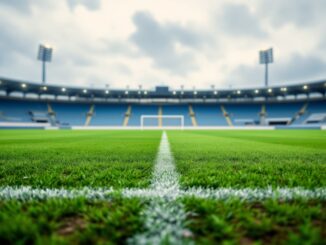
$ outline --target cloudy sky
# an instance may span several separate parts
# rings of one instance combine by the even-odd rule
[[[54,46],[54,55],[52,63],[48,65],[48,79],[49,83],[104,87],[106,83],[115,88],[129,86],[134,89],[140,84],[145,88],[151,88],[157,85],[167,85],[178,89],[182,84],[187,88],[209,88],[212,84],[219,88],[263,85],[264,67],[258,64],[258,50],[274,47],[275,63],[270,66],[270,81],[275,84],[321,79],[326,78],[326,0],[186,0],[73,0],[0,0],[0,76],[35,81],[41,81],[41,64],[35,59],[40,41]]]

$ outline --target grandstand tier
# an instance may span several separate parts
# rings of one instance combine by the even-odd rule
[[[326,124],[326,81],[321,81],[285,86],[279,86],[255,88],[220,90],[171,90],[167,87],[157,87],[153,90],[107,90],[78,87],[64,87],[57,85],[47,85],[1,78],[0,83],[0,127],[7,127],[20,125],[24,126],[81,127],[141,127],[141,116],[154,116],[146,118],[146,126],[154,127],[177,126],[181,123],[174,116],[179,116],[183,118],[185,127],[236,127],[282,125],[288,127],[305,127],[320,126]]]
[[[0,98],[0,123],[8,125],[12,123],[25,123],[26,126],[30,123],[51,123],[52,126],[66,127],[73,126],[115,126],[120,127],[125,126],[140,127],[142,115],[173,116],[184,116],[184,125],[187,127],[242,126],[262,126],[273,125],[304,126],[321,125],[326,124],[326,100],[299,102],[271,102],[239,103],[213,103],[179,104],[175,105],[169,104],[150,104],[132,103],[128,104],[83,102],[85,103],[66,101],[35,101],[27,99]],[[177,126],[181,123],[170,118],[160,120],[159,117],[151,120],[147,121],[146,126]],[[194,124],[192,120],[195,116],[196,123]],[[50,118],[54,116],[54,120]]]

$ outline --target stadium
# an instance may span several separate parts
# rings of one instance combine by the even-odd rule
[[[190,1],[175,3],[168,7],[159,1],[153,5],[145,0],[138,6],[123,7],[110,1],[69,1],[52,3],[34,0],[29,3],[0,3],[0,12],[4,17],[6,29],[0,22],[0,50],[4,52],[5,61],[0,60],[0,244],[261,244],[326,244],[326,80],[317,78],[321,75],[326,78],[325,66],[317,64],[320,60],[297,55],[283,68],[274,61],[274,48],[262,49],[257,57],[257,50],[252,51],[252,43],[275,43],[277,52],[287,50],[279,43],[278,34],[290,53],[298,48],[296,42],[289,42],[300,38],[308,43],[308,55],[313,52],[304,28],[314,31],[322,21],[311,28],[309,20],[293,31],[296,18],[326,9],[316,3],[287,3],[275,1],[275,5],[266,4],[271,12],[276,5],[276,11],[287,10],[291,18],[281,27],[281,17],[277,15],[277,22],[261,17],[258,12],[264,12],[261,3],[224,3],[220,6]],[[235,58],[230,60],[220,51],[218,58],[211,54],[216,40],[206,33],[191,28],[216,7],[220,11],[223,34],[231,37],[223,44],[227,54]],[[264,76],[253,67],[253,77],[258,77],[259,82],[238,82],[231,85],[224,81],[215,81],[216,72],[208,73],[206,69],[212,62],[226,77],[250,75],[241,57],[247,57],[247,52]],[[126,39],[110,48],[97,50],[103,43],[103,30],[109,29],[111,36],[129,29],[126,13],[135,27]],[[139,83],[102,82],[117,71],[123,78],[127,73],[129,80],[144,78]],[[143,73],[172,78],[184,79],[181,84],[171,81],[149,82]],[[26,52],[25,43],[29,47],[31,35],[39,44],[37,54]],[[256,16],[266,29],[247,29],[241,22],[254,25],[252,19]],[[85,76],[87,81],[92,74],[103,75],[98,83],[78,82]],[[44,35],[51,38],[58,48],[37,41]],[[189,82],[189,77],[196,78],[195,69],[201,70],[203,81]],[[41,82],[34,73],[35,63],[41,61]],[[178,63],[190,64],[192,55],[201,60],[197,65],[182,66]],[[268,77],[283,74],[285,79],[278,83]],[[228,48],[228,42],[240,45],[234,54]],[[181,11],[188,3],[192,12],[191,16]],[[210,76],[215,78],[210,87],[204,80]],[[190,26],[181,24],[184,18],[193,21]],[[137,46],[142,52],[134,53],[129,47]],[[235,66],[231,73],[226,73],[227,66]],[[122,60],[129,66],[124,67],[117,65]],[[294,72],[285,73],[292,67],[296,63]],[[93,36],[100,35],[99,41],[93,41]],[[257,35],[244,38],[238,35]],[[234,13],[240,22],[232,19]],[[117,17],[111,9],[122,15]],[[210,63],[202,60],[203,55]],[[121,50],[120,43],[126,43]]]
[[[310,82],[288,86],[270,87],[262,87],[227,90],[172,90],[167,87],[157,87],[153,90],[122,90],[95,89],[84,87],[66,87],[13,80],[1,78],[1,127],[18,128],[34,128],[55,129],[60,128],[83,129],[179,129],[225,129],[229,128],[236,129],[254,129],[299,128],[323,129],[326,122],[326,81]]]

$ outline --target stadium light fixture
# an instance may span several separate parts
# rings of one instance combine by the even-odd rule
[[[22,84],[21,85],[22,88],[26,88],[28,86],[24,83]]]
[[[46,81],[46,62],[51,62],[52,58],[53,48],[51,46],[43,44],[40,44],[39,47],[38,54],[37,59],[38,57],[38,60],[42,61],[42,83],[45,83]]]
[[[62,92],[66,92],[66,88],[62,88],[61,90]]]
[[[260,64],[264,64],[265,66],[265,86],[268,87],[268,64],[270,64],[274,62],[273,51],[273,49],[272,48],[265,50],[261,50],[259,53],[259,60]]]
[[[257,95],[259,92],[259,90],[256,89],[255,92]]]
[[[281,90],[282,92],[286,92],[287,90],[287,88],[286,87],[282,87]]]
[[[42,91],[47,91],[47,87],[45,86],[41,88],[44,90]]]
[[[309,87],[306,85],[304,85],[303,88],[305,90],[307,90]]]
[[[273,91],[270,87],[268,90],[268,93],[272,93]]]

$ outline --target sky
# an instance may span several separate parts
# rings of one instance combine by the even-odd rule
[[[275,85],[326,79],[326,0],[185,0],[71,0],[0,0],[0,77],[12,78],[40,82],[41,78],[41,64],[36,58],[39,43],[49,44],[54,48],[53,59],[47,66],[47,83],[102,88],[108,86],[112,88],[138,88],[139,84],[143,88],[150,89],[158,85],[164,85],[176,89],[183,86],[187,89],[228,88],[261,86],[264,82],[264,66],[258,64],[258,50],[273,48],[275,62],[269,66],[270,83]]]

